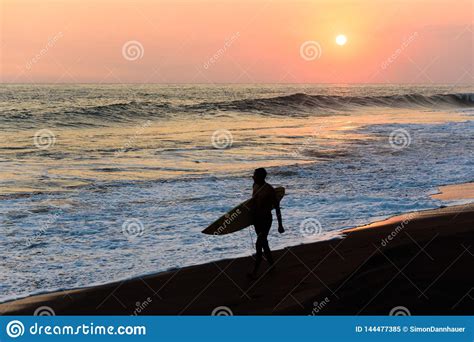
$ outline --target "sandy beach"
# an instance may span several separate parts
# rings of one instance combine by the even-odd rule
[[[474,183],[470,183],[458,184],[443,186],[439,187],[439,193],[433,195],[430,197],[440,200],[454,200],[461,199],[465,200],[474,198]]]
[[[32,315],[38,307],[48,306],[58,315],[210,315],[217,308],[236,315],[312,315],[387,315],[393,310],[408,310],[411,315],[450,315],[473,314],[472,291],[474,276],[472,272],[474,252],[472,245],[474,240],[474,203],[406,214],[368,225],[343,231],[343,238],[292,247],[273,252],[278,267],[269,274],[265,268],[257,280],[247,279],[246,275],[253,262],[251,257],[223,260],[101,286],[38,295],[0,304],[0,312],[4,315]]]

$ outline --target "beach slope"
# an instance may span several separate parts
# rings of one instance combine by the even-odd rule
[[[380,315],[397,314],[428,315],[447,315],[474,314],[474,246],[474,203],[402,215],[362,227],[343,231],[343,238],[286,248],[275,252],[276,270],[270,273],[263,269],[260,279],[252,280],[245,277],[253,262],[252,257],[229,259],[99,286],[39,295],[0,304],[0,313],[4,315],[32,315],[38,307],[48,306],[58,315],[209,315],[213,312],[240,315],[261,314],[328,315]]]

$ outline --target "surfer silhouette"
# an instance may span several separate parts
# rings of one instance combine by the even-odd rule
[[[255,278],[261,263],[263,254],[270,265],[270,269],[274,269],[274,263],[267,239],[272,223],[272,210],[275,208],[278,222],[278,229],[279,233],[283,233],[284,231],[279,203],[274,188],[269,184],[265,180],[267,173],[264,168],[259,168],[254,171],[253,178],[254,181],[252,199],[250,203],[250,211],[257,236],[256,245],[256,257],[253,271],[249,275],[250,278]]]

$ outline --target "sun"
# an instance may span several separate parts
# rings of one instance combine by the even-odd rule
[[[336,43],[341,46],[345,45],[347,41],[347,37],[345,35],[341,34],[336,37]]]

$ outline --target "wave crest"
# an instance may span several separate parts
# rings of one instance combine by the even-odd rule
[[[292,95],[280,96],[269,98],[235,100],[237,101],[210,103],[203,103],[193,107],[197,109],[212,109],[242,111],[254,111],[271,112],[277,114],[280,112],[288,112],[288,109],[303,109],[308,108],[326,110],[330,113],[334,111],[349,110],[359,107],[387,107],[396,108],[417,107],[430,108],[434,109],[443,107],[469,107],[474,106],[474,93],[423,95],[414,93],[414,94],[377,96],[344,96],[322,95],[310,95],[303,93],[297,93]]]

